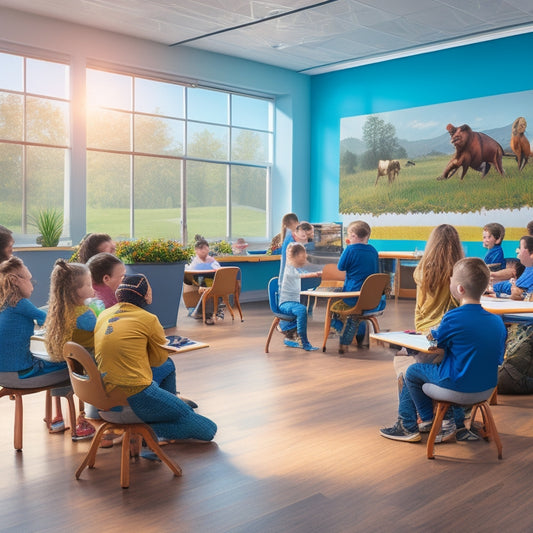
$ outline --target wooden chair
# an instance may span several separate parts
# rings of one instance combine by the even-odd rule
[[[367,277],[361,288],[360,295],[355,306],[351,308],[341,311],[335,311],[336,314],[345,317],[349,316],[356,320],[365,320],[371,322],[375,333],[380,331],[379,325],[377,317],[383,314],[386,304],[386,295],[390,290],[390,278],[388,274],[374,274]],[[331,325],[332,314],[331,307],[338,299],[333,302],[329,298],[326,310],[326,319],[324,331],[324,337],[322,351],[326,352],[326,345]]]
[[[44,386],[29,388],[24,388],[2,387],[0,390],[0,398],[6,396],[15,401],[14,434],[14,447],[18,452],[22,451],[23,445],[23,402],[22,397],[29,394],[33,394],[46,391],[45,414],[44,420],[49,430],[51,428],[52,416],[52,403],[50,391],[57,388],[70,387],[70,382],[67,380],[61,383],[52,384]],[[67,399],[69,407],[69,415],[71,427],[71,431],[75,432],[76,418],[76,414],[73,397],[73,391],[65,395]]]
[[[436,437],[440,431],[444,417],[450,406],[455,405],[468,406],[472,406],[471,425],[475,425],[475,418],[478,410],[481,411],[483,423],[481,430],[481,434],[487,441],[494,440],[498,454],[498,459],[502,460],[502,444],[492,414],[489,403],[494,394],[494,389],[490,389],[479,393],[463,393],[443,388],[431,383],[425,383],[422,388],[425,394],[434,400],[434,419],[431,431],[428,438],[426,451],[428,459],[434,459],[434,446]]]
[[[281,312],[279,308],[279,277],[274,277],[269,281],[268,288],[268,292],[270,308],[274,316],[267,338],[265,349],[265,353],[269,353],[269,346],[273,333],[281,320],[292,321],[297,318],[293,315],[288,315]]]
[[[151,427],[136,416],[129,406],[126,398],[122,392],[115,388],[110,394],[105,389],[101,376],[94,361],[88,352],[81,346],[72,342],[66,342],[64,349],[64,356],[68,366],[72,386],[76,395],[82,400],[93,405],[99,409],[99,413],[104,422],[99,428],[92,441],[91,446],[85,458],[75,474],[77,480],[85,467],[94,468],[96,457],[100,442],[104,432],[115,429],[120,429],[124,431],[121,455],[121,472],[120,479],[122,488],[128,488],[130,479],[130,442],[135,443],[133,457],[138,457],[140,446],[140,436],[144,440],[149,448],[168,466],[175,476],[181,476],[183,470],[166,455],[158,444],[157,437]],[[119,411],[111,409],[119,406],[123,407]]]
[[[314,291],[327,290],[332,290],[343,287],[346,273],[343,271],[338,270],[336,263],[329,263],[324,265],[322,270],[321,283]],[[316,306],[318,298],[315,295],[313,302],[311,303],[312,296],[308,298],[308,314],[311,314]],[[327,300],[326,309],[327,309],[332,299],[331,298]]]
[[[218,299],[221,298],[232,316],[232,321],[235,318],[233,309],[230,304],[228,296],[233,295],[234,304],[237,308],[240,314],[241,322],[243,322],[243,315],[239,300],[241,282],[240,281],[240,267],[221,267],[216,272],[214,277],[212,286],[205,289],[202,302],[202,316],[204,324],[206,319],[205,313],[207,300],[211,298],[213,302],[214,313],[216,313]]]

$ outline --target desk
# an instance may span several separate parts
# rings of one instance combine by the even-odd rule
[[[527,301],[512,300],[508,298],[482,297],[481,300],[482,307],[486,310],[494,314],[507,315],[521,313],[533,313],[533,302]]]
[[[406,260],[417,261],[421,259],[423,252],[405,252],[383,251],[378,254],[380,259],[395,259],[394,276],[394,282],[393,293],[396,298],[400,297],[409,298],[416,298],[416,289],[412,288],[402,288],[401,283],[401,261]]]
[[[346,292],[338,291],[332,291],[311,289],[309,290],[301,291],[300,295],[313,296],[319,298],[328,298],[326,308],[324,331],[323,352],[325,348],[331,322],[329,318],[330,314],[331,301],[346,298],[360,297],[360,291],[350,291]]]
[[[439,349],[430,345],[430,342],[425,335],[419,334],[411,334],[403,332],[381,332],[379,333],[371,333],[369,337],[380,342],[402,346],[425,353],[436,353]]]

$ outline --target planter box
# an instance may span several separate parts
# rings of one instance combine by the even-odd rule
[[[144,274],[147,278],[151,286],[153,295],[153,303],[145,308],[150,312],[156,315],[165,329],[176,327],[183,285],[185,262],[179,262],[175,263],[148,263],[126,264],[126,274]]]

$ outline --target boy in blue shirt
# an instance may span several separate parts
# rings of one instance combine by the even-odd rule
[[[505,267],[505,262],[504,255],[501,244],[505,235],[505,230],[504,226],[498,223],[490,223],[484,226],[482,236],[483,246],[488,249],[488,251],[484,258],[484,262],[488,265],[491,271],[498,271]]]
[[[342,253],[337,268],[341,271],[345,271],[346,275],[343,290],[345,292],[359,291],[367,277],[379,272],[379,259],[377,250],[368,243],[372,229],[366,222],[359,220],[350,223],[347,229],[347,240],[349,244]],[[338,318],[332,321],[332,325],[337,329],[342,329],[338,353],[342,354],[348,351],[348,347],[352,342],[357,331],[358,345],[362,342],[365,332],[365,326],[364,322],[360,325],[349,316],[343,328],[342,322]],[[348,309],[356,305],[358,298],[350,298],[335,302],[331,308],[332,312]]]
[[[468,393],[485,391],[497,386],[498,365],[502,363],[507,333],[501,317],[485,311],[480,304],[480,298],[488,285],[490,272],[484,262],[478,258],[465,258],[455,264],[450,283],[451,294],[460,302],[460,306],[447,312],[438,328],[431,331],[428,337],[436,342],[438,347],[444,351],[444,357],[440,364],[417,363],[410,366],[405,374],[405,381],[409,394],[403,394],[399,405],[397,422],[394,426],[380,430],[381,435],[389,439],[412,442],[421,441],[420,432],[429,432],[433,421],[433,401],[422,390],[424,383],[432,383],[444,388]],[[442,442],[453,439],[457,431],[457,440],[470,440],[475,437],[464,426],[464,410],[456,407],[452,413],[449,409],[437,441]],[[417,422],[417,413],[422,421],[420,426]]]

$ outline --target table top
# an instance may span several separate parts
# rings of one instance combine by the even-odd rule
[[[393,259],[403,259],[418,260],[422,258],[423,252],[419,251],[408,252],[408,251],[397,252],[395,251],[378,251],[379,258],[386,259],[388,258]]]
[[[394,344],[422,352],[427,353],[433,353],[438,349],[430,346],[430,342],[424,334],[415,334],[399,331],[395,332],[389,332],[371,333],[369,336],[370,338],[391,344]]]
[[[484,309],[494,314],[505,315],[519,313],[533,313],[533,302],[527,301],[512,300],[508,298],[482,297],[481,299],[481,303]]]
[[[351,298],[360,296],[360,291],[349,291],[345,292],[341,291],[321,290],[323,289],[317,290],[318,288],[301,291],[300,295],[311,296],[326,298]]]

